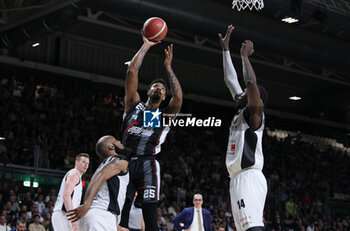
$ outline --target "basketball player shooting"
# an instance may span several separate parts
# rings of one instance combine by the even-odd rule
[[[231,203],[235,224],[238,231],[251,231],[264,230],[263,216],[263,212],[267,190],[267,185],[266,180],[262,172],[263,164],[262,140],[264,125],[264,104],[267,98],[267,94],[264,88],[257,85],[255,73],[249,60],[254,51],[253,43],[248,40],[243,42],[240,52],[243,68],[243,77],[246,88],[243,92],[238,81],[237,74],[232,62],[229,49],[229,45],[230,37],[234,27],[229,25],[224,39],[221,34],[218,35],[220,44],[223,50],[223,58],[224,80],[233,98],[234,105],[238,111],[234,117],[231,124],[228,144],[226,156],[226,166],[228,170],[230,178],[230,193]]]
[[[159,108],[161,103],[165,100],[166,94],[166,85],[165,81],[161,79],[155,80],[150,84],[147,94],[148,98],[146,103],[140,102],[140,97],[137,91],[139,70],[146,54],[151,47],[159,43],[148,40],[142,30],[143,45],[133,58],[129,66],[126,74],[125,97],[125,109],[123,119],[123,135],[122,142],[125,147],[132,149],[132,153],[135,157],[129,162],[130,181],[128,187],[127,198],[122,213],[122,218],[120,224],[121,227],[127,228],[129,220],[129,213],[134,195],[136,190],[138,194],[135,205],[142,208],[145,223],[146,231],[150,231],[158,230],[156,211],[159,199],[160,181],[160,169],[159,164],[155,157],[160,151],[161,145],[165,140],[169,128],[162,125],[159,127],[143,127],[143,120],[144,110],[157,110],[152,113],[154,118],[160,115]],[[164,66],[169,80],[172,97],[168,105],[163,111],[165,113],[173,114],[172,119],[174,119],[176,115],[180,110],[182,103],[182,90],[179,82],[172,68],[173,50],[172,44],[165,49],[165,55]]]

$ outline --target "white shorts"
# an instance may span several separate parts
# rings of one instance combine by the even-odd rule
[[[253,169],[249,169],[244,171],[233,177],[230,181],[230,194],[232,210],[234,220],[237,231],[245,231],[250,228],[255,227],[264,227],[263,218],[263,213],[267,191],[267,184],[266,179],[263,174],[260,170]]]
[[[66,213],[62,211],[54,211],[52,217],[52,223],[54,230],[55,231],[65,230],[69,231],[73,230],[70,220],[69,222],[66,216]]]
[[[120,220],[120,216],[117,216],[112,213],[108,211],[96,208],[90,208],[86,215],[80,220],[80,222],[79,231],[117,231],[117,224],[118,226]]]

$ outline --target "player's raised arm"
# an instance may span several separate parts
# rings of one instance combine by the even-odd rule
[[[143,31],[142,30],[143,45],[135,55],[131,61],[128,67],[127,74],[126,72],[125,94],[125,100],[124,98],[125,107],[124,111],[127,112],[130,107],[136,102],[140,100],[140,99],[139,95],[137,91],[138,85],[138,75],[143,59],[150,47],[160,42],[153,42],[148,40],[145,36]]]
[[[235,28],[231,25],[227,26],[227,30],[224,39],[221,34],[221,33],[218,34],[219,42],[223,50],[223,64],[224,80],[227,87],[228,87],[233,98],[234,101],[235,99],[236,94],[240,94],[243,93],[239,83],[236,71],[232,62],[229,47],[230,38],[231,34],[234,29]]]
[[[254,52],[253,43],[247,39],[242,45],[241,52],[240,50],[242,60],[244,81],[246,85],[247,89],[247,98],[248,100],[247,109],[249,112],[249,121],[247,121],[251,129],[255,130],[259,128],[261,124],[263,109],[263,104],[260,98],[260,94],[259,89],[257,85],[256,76],[248,57]]]
[[[103,182],[120,173],[121,172],[127,172],[128,162],[115,157],[110,159],[109,163],[103,166],[99,171],[95,172],[92,178],[85,195],[84,204],[83,204],[75,209],[68,211],[67,216],[70,221],[74,222],[82,218],[88,211],[91,206],[93,200],[100,188]]]
[[[164,64],[168,78],[170,84],[170,88],[172,96],[167,108],[163,111],[167,113],[175,114],[179,112],[181,108],[183,99],[183,95],[181,86],[172,68],[173,52],[173,44],[171,44],[171,45],[166,48],[168,49],[165,49],[165,59]],[[176,117],[174,116],[171,118],[173,119]]]

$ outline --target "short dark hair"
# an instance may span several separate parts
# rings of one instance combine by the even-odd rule
[[[102,160],[108,157],[108,147],[109,143],[111,144],[110,139],[114,137],[112,136],[108,135],[100,138],[97,142],[95,148],[96,153],[101,160],[102,158]],[[108,144],[107,142],[109,142]]]
[[[26,224],[26,222],[27,221],[18,219],[16,222],[16,225],[22,224]],[[41,217],[38,215],[37,215],[37,216]]]
[[[153,84],[158,83],[160,83],[164,85],[165,87],[166,93],[167,91],[167,85],[164,79],[156,79],[152,81],[148,87],[148,90],[150,90],[153,85]]]
[[[81,153],[76,156],[76,160],[80,160],[81,157],[85,157],[89,159],[89,154],[85,153]]]

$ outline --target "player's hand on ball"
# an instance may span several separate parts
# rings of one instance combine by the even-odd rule
[[[173,56],[173,44],[171,44],[171,45],[167,47],[168,48],[163,51],[165,51],[165,55],[164,66],[167,67],[171,67]]]
[[[242,42],[242,48],[241,46],[240,54],[243,56],[249,56],[253,54],[254,50],[254,46],[253,42],[249,40],[245,40],[243,44]]]
[[[231,34],[234,29],[234,26],[233,25],[229,25],[227,28],[227,29],[224,39],[221,34],[220,32],[218,35],[218,36],[220,44],[224,51],[228,51],[229,49],[229,43]]]
[[[161,42],[159,41],[155,42],[151,41],[147,38],[143,29],[142,28],[141,32],[144,44],[151,46],[153,46],[159,43]]]
[[[88,211],[89,207],[84,204],[80,206],[75,209],[68,211],[66,215],[69,221],[73,222],[72,223],[77,221],[83,217],[85,216],[85,215]]]

